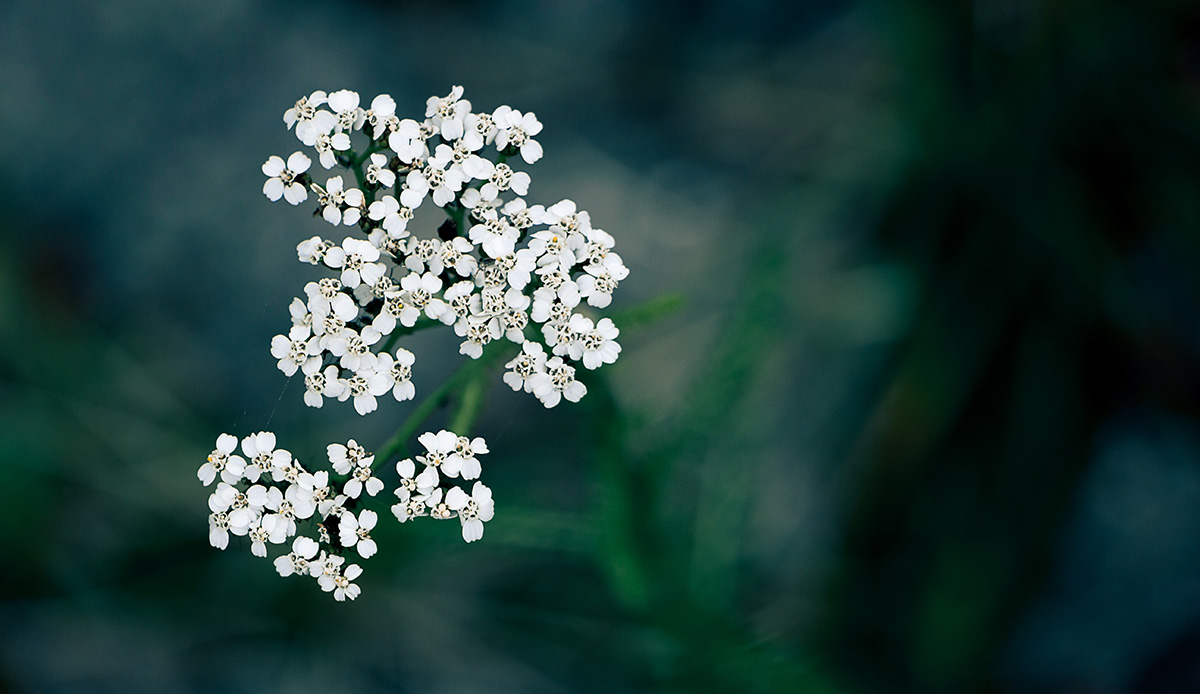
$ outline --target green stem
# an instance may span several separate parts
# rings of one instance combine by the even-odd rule
[[[485,364],[476,362],[470,376],[464,384],[458,406],[447,428],[460,436],[468,436],[470,431],[482,408],[488,371]]]
[[[408,457],[407,441],[413,437],[428,418],[463,382],[470,375],[472,362],[461,367],[437,388],[426,396],[403,423],[391,439],[384,444],[376,454],[376,463],[384,463],[398,453],[404,457]]]

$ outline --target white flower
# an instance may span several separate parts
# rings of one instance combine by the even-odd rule
[[[464,134],[462,140],[467,148],[471,151],[477,151],[494,140],[496,129],[491,115],[484,113],[479,114],[469,113],[464,117]]]
[[[431,258],[428,263],[431,271],[435,274],[441,274],[444,268],[450,268],[461,277],[467,278],[473,275],[477,267],[477,260],[471,253],[474,249],[474,245],[466,238],[457,236],[453,238],[442,242],[439,252]]]
[[[391,510],[399,522],[403,523],[414,518],[427,515],[428,513],[428,508],[426,504],[427,497],[422,495],[420,496],[408,496],[404,498],[398,503],[391,506]],[[397,490],[398,495],[401,490]]]
[[[391,238],[399,239],[408,236],[407,225],[413,217],[413,210],[400,204],[393,196],[387,195],[374,202],[368,207],[368,218],[381,223],[383,228]]]
[[[328,104],[333,111],[336,118],[335,130],[339,132],[361,129],[366,118],[363,109],[359,108],[360,98],[357,93],[349,90],[341,90],[328,95]]]
[[[221,434],[217,439],[215,449],[208,455],[207,462],[202,465],[198,471],[198,477],[205,486],[210,485],[216,478],[218,473],[224,482],[230,485],[236,484],[241,480],[246,464],[245,460],[234,453],[237,445],[237,438],[229,434]]]
[[[318,160],[324,169],[331,169],[337,162],[336,152],[349,150],[351,146],[351,141],[348,134],[344,132],[331,132],[337,122],[336,116],[326,111],[319,111],[313,123],[320,124],[320,131],[309,133],[314,141],[304,143],[314,147],[318,154]]]
[[[418,437],[418,442],[425,447],[427,452],[424,456],[418,456],[417,461],[434,468],[441,467],[441,471],[448,476],[453,477],[457,476],[462,460],[456,453],[457,435],[447,430],[441,430],[437,433],[426,432]]]
[[[344,189],[344,184],[341,176],[335,176],[328,179],[325,189],[314,183],[310,185],[318,197],[318,201],[322,209],[322,215],[325,220],[335,226],[340,223],[348,226],[356,224],[360,218],[365,201],[363,193],[356,188]]]
[[[395,465],[400,478],[400,484],[394,493],[404,503],[414,497],[421,497],[422,505],[425,497],[429,494],[438,486],[440,479],[436,467],[427,465],[419,475],[415,475],[415,465],[411,459],[403,459]]]
[[[315,556],[319,548],[318,543],[311,539],[303,536],[297,536],[293,542],[291,554],[283,555],[274,560],[274,564],[280,576],[284,577],[292,575],[309,575],[310,560]]]
[[[532,164],[542,157],[542,145],[531,139],[542,131],[542,125],[531,112],[523,114],[506,106],[501,106],[493,112],[492,117],[497,130],[495,140],[498,150],[502,151],[511,146],[519,150],[522,158],[527,164]]]
[[[440,98],[431,96],[427,101],[426,117],[431,118],[432,122],[439,130],[442,136],[447,140],[455,140],[463,137],[463,120],[470,111],[471,107],[469,102],[461,99],[463,92],[463,86],[454,86],[448,96]]]
[[[377,368],[379,372],[387,375],[394,384],[392,391],[394,396],[397,401],[411,400],[415,395],[415,387],[411,381],[411,368],[415,360],[415,354],[403,348],[397,348],[395,360],[388,352],[381,352],[378,356]]]
[[[358,306],[350,296],[337,291],[332,298],[323,300],[324,296],[310,298],[310,305],[313,315],[313,333],[319,337],[318,345],[322,349],[328,349],[332,340],[338,337],[346,328],[346,324],[357,316],[359,310]]]
[[[470,497],[461,488],[453,487],[446,493],[446,505],[457,513],[462,525],[462,534],[465,542],[472,542],[482,538],[484,529],[483,523],[492,519],[494,514],[494,505],[491,490],[480,482],[476,482],[473,487]]]
[[[335,472],[344,475],[349,473],[352,468],[368,458],[374,458],[352,438],[346,444],[332,443],[327,446],[327,456]]]
[[[445,303],[434,295],[442,289],[443,281],[431,272],[425,272],[422,276],[414,272],[401,278],[401,286],[409,295],[409,301],[417,310],[424,310],[427,317],[437,321],[446,309]]]
[[[365,180],[369,183],[376,184],[385,188],[389,188],[395,185],[396,179],[396,174],[388,168],[388,157],[381,153],[372,153],[369,158],[370,163],[368,165],[364,175]]]
[[[408,164],[424,159],[428,155],[426,143],[427,137],[420,124],[411,119],[405,119],[400,121],[393,132],[389,135],[388,142],[389,146],[403,163]]]
[[[540,287],[534,291],[532,299],[531,319],[540,323],[550,322],[556,323],[568,321],[574,307],[578,303],[569,305],[562,301],[553,290],[545,287]]]
[[[362,573],[362,569],[356,564],[351,564],[345,568],[344,572],[333,579],[335,586],[333,591],[335,600],[342,601],[356,599],[361,593],[361,589],[355,584],[351,582],[358,577]]]
[[[305,374],[305,383],[306,391],[303,397],[306,405],[318,408],[322,406],[324,397],[339,398],[346,387],[339,378],[339,372],[337,367],[333,365],[327,366],[324,371],[320,371],[320,360],[306,362],[302,369]]]
[[[579,337],[569,347],[569,356],[576,361],[582,359],[584,366],[590,370],[607,363],[615,363],[622,348],[614,339],[620,334],[610,318],[603,318],[595,325],[590,319],[576,313],[569,321],[569,329]]]
[[[587,274],[581,276],[577,281],[579,295],[587,300],[588,304],[598,308],[606,308],[611,301],[612,292],[617,288],[618,282],[626,277],[629,271],[623,264],[619,256],[615,253],[608,253],[598,262],[592,262],[583,267]]]
[[[536,272],[543,286],[536,291],[547,290],[553,293],[561,302],[570,307],[578,305],[580,298],[578,284],[556,265],[550,265],[543,267],[539,267]],[[534,301],[537,302],[537,296],[535,291]]]
[[[443,501],[443,490],[439,488],[434,490],[426,499],[425,503],[429,510],[430,517],[440,520],[446,520],[455,516],[455,512]]]
[[[376,397],[385,393],[393,387],[387,375],[371,372],[359,372],[350,377],[341,379],[347,389],[340,399],[353,397],[355,410],[360,414],[364,416],[377,409]]]
[[[287,110],[284,115],[284,120],[290,130],[294,124],[297,137],[307,146],[314,146],[319,136],[330,133],[336,122],[336,117],[328,111],[317,109],[327,102],[326,92],[318,90],[307,97],[303,97],[294,104],[293,108]]]
[[[273,202],[283,197],[292,205],[297,205],[307,199],[307,191],[304,185],[297,180],[311,166],[311,160],[301,152],[297,151],[288,157],[286,164],[281,157],[272,155],[262,166],[262,171],[268,178],[263,188],[264,195]]]
[[[559,231],[552,229],[546,229],[534,233],[528,245],[528,249],[538,257],[537,264],[541,266],[552,266],[549,270],[569,270],[576,262],[576,256],[574,250],[570,247],[567,237]]]
[[[376,262],[380,257],[379,249],[366,240],[346,237],[340,247],[331,248],[326,254],[325,262],[330,268],[342,268],[340,280],[345,287],[353,288],[364,282],[373,286],[386,272],[386,265]]]
[[[460,353],[468,356],[473,359],[481,359],[483,346],[498,338],[503,334],[502,329],[498,321],[486,316],[472,315],[465,319],[465,334],[463,335],[466,339],[460,346]]]
[[[277,335],[272,338],[271,349],[271,354],[278,359],[278,368],[286,375],[290,377],[303,365],[311,359],[318,359],[315,355],[319,353],[315,340],[301,339],[294,339],[288,336]]]
[[[294,106],[286,111],[283,117],[289,131],[296,123],[307,121],[312,119],[316,113],[316,109],[325,103],[327,99],[326,92],[319,90],[306,97],[302,97],[296,102]]]
[[[223,550],[228,546],[229,535],[228,531],[230,526],[227,513],[222,512],[216,512],[209,515],[209,535],[210,543],[213,547]]]
[[[351,479],[346,482],[343,489],[347,496],[351,498],[358,498],[364,489],[371,496],[377,495],[384,487],[384,483],[372,474],[372,466],[375,457],[371,456],[361,461],[354,470]]]
[[[548,408],[556,406],[563,397],[572,402],[576,402],[586,394],[586,387],[575,379],[575,368],[565,364],[561,357],[555,356],[546,361],[546,372],[534,374],[528,381],[534,395]]]
[[[449,146],[442,144],[437,147],[434,155],[427,160],[424,168],[409,172],[406,179],[407,191],[402,192],[401,201],[404,205],[414,209],[425,196],[431,192],[434,203],[441,207],[452,201],[464,182],[461,169],[452,165],[453,150]]]
[[[270,472],[277,467],[284,468],[291,464],[292,458],[290,451],[275,448],[276,438],[272,432],[258,432],[242,439],[241,446],[243,453],[249,461],[244,473],[246,479],[252,482],[257,482],[261,475]]]
[[[405,258],[404,263],[406,268],[415,273],[425,273],[427,263],[440,251],[441,245],[440,241],[435,239],[419,239],[411,236],[405,244],[404,248]]]
[[[468,234],[471,241],[482,246],[485,253],[492,258],[514,253],[515,244],[519,237],[519,233],[517,229],[508,224],[507,219],[497,215],[493,210],[485,214],[485,218],[482,223],[471,226]]]
[[[318,236],[313,236],[297,245],[297,254],[300,261],[315,265],[319,264],[324,259],[326,252],[335,246],[331,242],[324,240]]]
[[[535,374],[544,373],[547,355],[539,342],[525,341],[520,352],[515,358],[506,364],[507,371],[503,377],[504,382],[515,391],[533,392],[529,381]]]
[[[455,451],[461,461],[460,468],[460,473],[463,479],[477,479],[481,472],[481,466],[476,456],[489,453],[486,443],[482,437],[477,437],[473,439],[463,436],[458,436],[455,447]]]
[[[479,191],[483,199],[489,201],[496,199],[499,194],[510,189],[522,196],[526,195],[531,179],[528,173],[522,172],[515,172],[506,164],[500,163],[487,175],[488,180]]]
[[[399,126],[399,121],[395,116],[395,101],[388,95],[382,94],[377,96],[372,100],[370,108],[365,113],[365,123],[373,127],[372,138],[378,141],[385,132]]]
[[[357,518],[351,512],[343,513],[339,520],[339,538],[341,545],[347,549],[356,549],[361,557],[365,559],[375,554],[378,547],[369,534],[377,523],[377,515],[373,510],[363,509]]]

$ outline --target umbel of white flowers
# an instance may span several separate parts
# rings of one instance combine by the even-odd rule
[[[326,398],[351,399],[362,416],[377,409],[376,398],[390,391],[398,401],[414,397],[411,379],[415,355],[402,347],[391,353],[389,336],[399,329],[413,330],[421,319],[450,326],[462,340],[459,352],[477,360],[489,342],[508,339],[521,347],[517,357],[508,363],[504,381],[515,390],[531,393],[547,407],[584,397],[587,388],[575,378],[577,368],[595,369],[619,358],[618,329],[607,317],[597,321],[579,311],[584,303],[598,310],[608,306],[619,281],[629,275],[610,234],[592,226],[590,215],[569,199],[547,206],[526,204],[531,175],[513,168],[510,156],[532,166],[544,153],[535,138],[543,127],[534,115],[502,106],[489,113],[475,113],[458,85],[446,97],[429,97],[423,120],[399,119],[393,98],[380,94],[364,110],[355,91],[314,92],[288,109],[283,119],[303,144],[314,149],[321,167],[347,169],[351,176],[334,175],[319,183],[313,176],[311,159],[299,150],[286,159],[272,155],[263,166],[265,196],[297,205],[315,196],[318,215],[333,226],[351,227],[356,233],[337,242],[313,235],[296,246],[299,260],[331,270],[331,275],[307,284],[304,297],[291,302],[291,329],[272,338],[271,351],[285,375],[304,374],[306,404],[319,408]],[[421,237],[410,226],[415,211],[428,201],[446,211],[447,223]]]
[[[609,234],[592,226],[590,215],[568,199],[546,206],[525,202],[532,178],[513,165],[532,165],[543,156],[538,118],[503,105],[489,113],[475,113],[457,85],[447,96],[428,98],[423,120],[399,118],[393,98],[380,94],[364,110],[355,91],[313,92],[285,112],[284,120],[324,169],[343,168],[346,173],[315,180],[312,159],[302,151],[269,158],[263,165],[265,197],[298,205],[315,197],[315,215],[334,227],[347,227],[340,243],[314,235],[296,245],[299,260],[330,271],[304,286],[304,297],[291,301],[291,329],[272,338],[271,353],[286,376],[304,375],[306,405],[321,408],[326,398],[352,401],[359,415],[370,414],[388,391],[400,402],[416,396],[412,378],[416,355],[394,342],[404,335],[429,326],[450,326],[461,340],[460,353],[479,360],[489,342],[515,343],[502,380],[514,390],[531,393],[547,407],[582,398],[587,392],[575,373],[615,362],[621,350],[613,320],[587,314],[608,306],[614,289],[628,274]],[[371,534],[379,519],[371,503],[387,486],[375,473],[375,457],[352,440],[327,446],[328,469],[307,469],[267,431],[238,439],[223,433],[197,475],[206,486],[216,485],[209,497],[210,544],[225,550],[231,535],[247,537],[253,554],[265,558],[271,545],[285,547],[273,562],[281,576],[310,576],[339,601],[358,597],[361,566],[345,563],[352,552],[365,561],[378,551]],[[480,539],[495,510],[490,489],[478,481],[486,442],[443,430],[418,436],[424,455],[398,461],[393,515],[401,524],[417,518],[458,519],[466,542]],[[422,236],[413,228],[414,212],[428,200],[446,214],[446,221]]]
[[[273,564],[281,576],[310,576],[338,601],[356,598],[361,590],[353,581],[363,572],[359,564],[344,564],[351,550],[365,561],[378,551],[370,533],[379,520],[376,511],[360,507],[384,490],[385,484],[373,473],[374,456],[352,440],[327,446],[328,469],[309,470],[286,449],[277,448],[274,433],[260,432],[241,439],[241,455],[237,454],[238,440],[231,434],[222,434],[197,474],[205,486],[217,485],[209,497],[209,541],[215,548],[226,549],[230,534],[249,538],[252,555],[267,558],[269,546],[291,545],[291,552],[278,555]],[[391,510],[400,523],[420,517],[460,520],[463,539],[470,543],[483,537],[483,523],[492,519],[494,511],[491,489],[477,480],[482,470],[478,457],[489,452],[482,437],[472,439],[445,430],[423,433],[418,439],[427,453],[396,464],[401,479],[394,493],[398,500]],[[464,489],[474,479],[469,492]],[[418,474],[416,464],[424,466]]]

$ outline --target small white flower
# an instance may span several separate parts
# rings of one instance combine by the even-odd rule
[[[339,542],[347,549],[356,549],[361,557],[365,559],[375,554],[378,547],[369,534],[377,523],[377,515],[373,510],[363,509],[357,518],[350,512],[342,514],[339,520]]]
[[[341,379],[346,386],[346,390],[340,399],[353,397],[355,410],[359,414],[364,416],[378,408],[376,397],[382,395],[392,388],[389,378],[385,375],[372,372],[359,372],[348,378]]]
[[[431,96],[427,101],[426,117],[431,118],[432,122],[439,130],[442,136],[447,140],[457,140],[463,136],[463,122],[471,108],[470,102],[462,99],[463,87],[455,85],[448,96],[440,98]]]
[[[277,467],[284,468],[291,464],[292,458],[290,451],[282,449],[276,449],[276,436],[270,432],[258,432],[242,439],[241,448],[248,461],[244,474],[247,479],[252,482],[257,482],[261,475],[271,472]]]
[[[268,178],[263,188],[264,195],[273,202],[283,197],[292,205],[297,205],[307,199],[307,191],[304,185],[297,180],[311,166],[311,160],[301,152],[297,151],[288,157],[286,164],[281,157],[272,155],[262,166],[262,171]]]
[[[427,451],[425,455],[417,457],[417,461],[433,468],[441,468],[441,472],[451,477],[456,477],[461,466],[462,460],[456,453],[457,435],[447,430],[441,430],[437,433],[426,432],[418,437],[418,441]]]
[[[223,512],[216,512],[209,515],[209,535],[210,543],[213,547],[223,550],[227,547],[229,538],[229,522],[228,515]]]
[[[391,354],[384,352],[379,353],[377,367],[380,373],[386,374],[394,384],[392,391],[393,395],[398,402],[412,399],[415,395],[415,387],[411,381],[412,372],[411,368],[415,360],[415,354],[403,348],[398,348],[394,360]]]
[[[372,456],[360,462],[354,470],[351,478],[346,483],[343,488],[347,496],[351,498],[358,498],[364,490],[371,496],[377,495],[384,487],[384,483],[373,475],[372,466],[375,458]]]
[[[309,575],[310,560],[316,555],[319,547],[317,542],[304,536],[297,536],[293,542],[291,553],[277,558],[274,562],[277,571],[283,578],[294,574],[299,575]]]
[[[278,368],[286,375],[290,377],[302,366],[311,359],[318,359],[315,355],[319,353],[315,339],[294,339],[289,336],[277,335],[272,338],[271,355],[278,359]]]
[[[356,564],[352,564],[347,566],[342,574],[334,577],[333,580],[335,586],[333,590],[335,600],[342,601],[356,599],[361,593],[360,587],[351,582],[362,574],[362,569]]]
[[[238,442],[236,437],[226,433],[219,436],[216,442],[216,447],[209,455],[206,462],[198,470],[198,477],[205,486],[210,485],[216,478],[218,474],[224,482],[230,485],[237,484],[241,479],[246,463],[242,457],[234,454]]]
[[[498,150],[502,151],[510,146],[518,149],[523,160],[528,164],[532,164],[542,157],[543,151],[541,145],[532,139],[542,130],[542,125],[531,112],[523,114],[506,106],[501,106],[493,112],[492,117],[497,130],[495,140]]]
[[[568,353],[572,359],[583,361],[585,367],[591,370],[607,363],[615,363],[622,348],[614,339],[619,336],[619,331],[608,317],[593,325],[592,320],[576,313],[571,318],[568,325],[571,332],[575,333],[578,337],[569,347]]]
[[[403,163],[410,164],[424,159],[428,154],[426,142],[428,136],[420,124],[411,119],[404,119],[399,122],[389,136],[388,141],[389,146]]]
[[[341,90],[329,94],[328,105],[334,112],[336,122],[334,127],[337,132],[359,130],[365,121],[365,114],[363,109],[359,108],[360,98],[358,94],[350,90]]]
[[[442,144],[437,147],[434,155],[429,158],[422,169],[409,172],[406,178],[407,191],[402,192],[401,201],[404,205],[414,209],[427,194],[431,194],[435,205],[444,206],[452,200],[463,185],[463,175],[460,169],[452,164],[453,151],[449,146]]]
[[[333,225],[343,224],[349,226],[356,224],[361,217],[363,207],[365,203],[365,198],[362,192],[356,188],[344,189],[344,184],[341,176],[335,176],[328,179],[324,189],[314,183],[310,185],[318,197],[318,201],[322,209],[322,215],[325,220]]]
[[[498,216],[493,210],[485,214],[485,218],[482,223],[471,226],[468,235],[472,243],[481,245],[485,253],[492,258],[514,253],[515,244],[519,237],[519,231],[510,225],[506,218]]]
[[[380,250],[366,240],[347,237],[339,247],[332,248],[326,253],[325,262],[329,267],[342,269],[340,280],[344,287],[353,288],[364,282],[373,286],[386,272],[386,266],[378,261],[380,257]]]
[[[327,251],[335,246],[332,242],[324,240],[318,236],[313,236],[297,245],[297,254],[300,261],[315,265],[323,261]]]
[[[456,440],[455,451],[461,460],[460,473],[463,479],[477,479],[481,473],[481,465],[476,456],[485,454],[489,452],[483,437],[477,437],[473,439],[460,435]]]
[[[533,393],[548,409],[557,405],[563,397],[572,402],[576,402],[586,394],[586,387],[580,382],[575,379],[575,368],[565,364],[561,357],[555,356],[546,361],[546,372],[534,374],[529,381]]]
[[[544,373],[547,356],[542,345],[537,342],[525,341],[521,351],[515,358],[506,364],[508,371],[504,374],[503,381],[515,391],[533,392],[529,381],[535,374]]]
[[[486,176],[488,180],[479,191],[483,199],[489,201],[496,199],[499,194],[511,190],[522,196],[526,195],[531,179],[528,173],[522,172],[515,172],[507,164],[500,163]]]
[[[352,438],[346,444],[332,443],[327,446],[327,456],[335,472],[343,475],[347,474],[357,465],[368,458],[374,458]]]
[[[598,308],[605,308],[610,304],[613,291],[617,288],[618,282],[626,277],[629,271],[623,264],[619,256],[614,253],[607,253],[600,262],[593,262],[583,267],[586,273],[577,280],[578,292],[581,297],[586,299],[588,304]]]
[[[323,397],[340,398],[345,386],[339,378],[339,372],[337,367],[333,365],[327,366],[324,371],[320,371],[320,360],[307,362],[302,368],[305,375],[305,388],[304,401],[307,406],[319,408],[323,406]]]
[[[325,103],[327,99],[326,92],[319,90],[306,97],[302,97],[296,102],[294,106],[286,111],[283,117],[289,131],[296,123],[310,120],[315,116],[317,108]]]
[[[368,207],[368,218],[381,223],[383,228],[391,238],[400,239],[410,235],[406,226],[413,217],[413,210],[403,206],[392,196],[386,195],[374,202]]]
[[[396,174],[388,168],[388,157],[381,153],[374,153],[370,155],[370,161],[365,172],[364,177],[368,183],[380,185],[385,188],[390,188],[394,186],[396,181]]]
[[[372,100],[370,108],[364,113],[365,123],[373,127],[372,135],[373,139],[379,140],[385,132],[398,127],[399,121],[395,116],[395,101],[388,95],[382,94],[377,96]]]
[[[494,515],[494,503],[491,490],[480,482],[475,482],[470,497],[459,487],[452,487],[446,494],[446,505],[456,512],[461,522],[463,539],[468,543],[482,538],[484,529],[483,523],[492,519]]]
[[[416,309],[424,311],[427,317],[437,321],[446,309],[446,304],[436,296],[443,286],[442,280],[430,271],[418,276],[415,272],[401,278],[401,286],[409,295],[408,300]]]

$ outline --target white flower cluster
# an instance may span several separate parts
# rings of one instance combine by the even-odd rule
[[[489,113],[475,113],[457,85],[447,96],[428,98],[424,120],[399,119],[393,98],[380,94],[363,110],[358,93],[347,90],[311,93],[285,112],[284,121],[304,145],[314,149],[321,167],[349,169],[353,183],[337,174],[318,184],[310,175],[311,159],[299,150],[286,159],[273,155],[263,166],[266,197],[298,204],[315,195],[320,217],[333,226],[356,227],[361,236],[347,236],[338,243],[314,235],[297,246],[299,260],[333,270],[333,275],[306,285],[306,298],[292,301],[292,329],[272,339],[271,352],[284,374],[304,373],[307,405],[320,408],[325,398],[353,399],[356,411],[364,415],[377,408],[376,398],[391,390],[397,401],[412,398],[413,354],[402,348],[389,351],[396,338],[423,325],[446,324],[462,339],[460,353],[479,359],[486,344],[503,339],[522,346],[503,380],[514,389],[532,393],[547,407],[582,398],[587,388],[575,378],[578,363],[589,370],[615,361],[620,353],[617,327],[607,318],[597,321],[577,311],[582,303],[598,309],[608,306],[619,281],[629,275],[608,233],[592,226],[589,214],[569,199],[547,206],[526,204],[530,175],[509,165],[511,156],[531,165],[543,156],[536,138],[543,126],[534,115],[502,106]],[[449,217],[433,237],[418,237],[408,228],[415,211],[429,199]],[[351,135],[366,141],[355,151]]]
[[[273,562],[280,576],[300,575],[315,578],[321,588],[339,601],[356,598],[361,590],[353,581],[363,572],[358,564],[346,564],[346,554],[353,550],[364,560],[378,552],[370,533],[379,520],[376,511],[358,507],[384,490],[386,484],[373,473],[374,456],[352,440],[327,446],[329,470],[309,471],[286,450],[277,447],[274,433],[260,432],[241,439],[241,455],[236,454],[238,439],[224,433],[196,475],[205,486],[217,484],[209,499],[209,541],[215,548],[226,549],[230,534],[249,538],[253,555],[266,558],[268,545],[283,545],[291,541],[291,552],[277,557]],[[483,523],[492,519],[494,508],[490,489],[476,480],[469,494],[461,488],[447,483],[449,479],[477,480],[482,470],[477,456],[489,452],[482,438],[469,439],[444,430],[419,436],[428,453],[416,459],[427,467],[414,477],[415,465],[408,458],[397,465],[401,482],[394,492],[401,501],[392,510],[401,522],[420,516],[461,520],[463,538],[468,542],[482,538]],[[315,538],[298,533],[301,522],[313,526]]]

